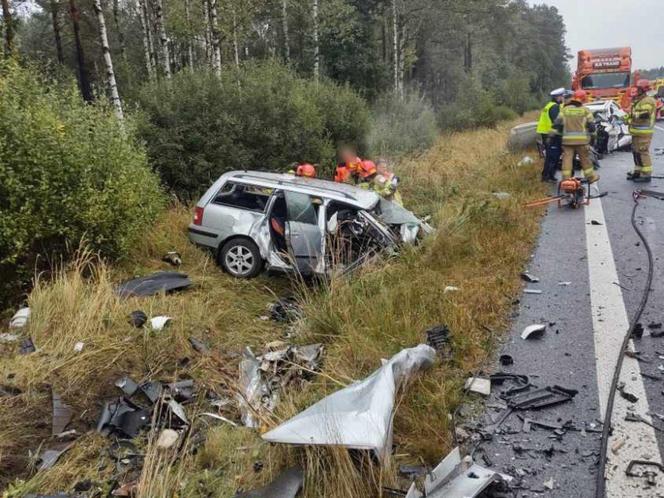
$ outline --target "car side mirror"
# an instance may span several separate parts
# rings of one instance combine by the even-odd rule
[[[330,218],[327,223],[327,231],[329,234],[333,234],[337,232],[338,226],[338,212],[335,212]]]

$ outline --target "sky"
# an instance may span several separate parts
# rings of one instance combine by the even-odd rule
[[[564,18],[567,29],[567,45],[574,58],[570,63],[574,70],[576,65],[576,54],[580,49],[609,48],[623,46],[632,46],[634,69],[647,69],[664,66],[664,0],[530,0],[531,4],[546,4],[557,7]]]

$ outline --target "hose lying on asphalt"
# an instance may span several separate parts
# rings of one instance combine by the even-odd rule
[[[639,206],[639,199],[647,195],[639,191],[635,191],[633,195],[634,204],[631,216],[631,223],[633,228],[643,243],[648,257],[648,270],[646,283],[640,303],[627,331],[622,344],[610,387],[603,427],[595,496],[597,498],[605,498],[605,490],[606,482],[605,475],[606,471],[608,443],[611,432],[612,414],[617,389],[624,358],[628,345],[636,325],[639,321],[648,302],[654,271],[654,266],[652,250],[646,238],[636,222],[636,213]]]

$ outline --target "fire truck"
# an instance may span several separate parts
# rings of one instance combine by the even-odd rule
[[[575,90],[582,89],[587,92],[590,101],[599,100],[614,100],[624,109],[629,109],[631,102],[629,91],[632,82],[632,56],[630,47],[587,50],[578,51],[577,68],[571,87]]]

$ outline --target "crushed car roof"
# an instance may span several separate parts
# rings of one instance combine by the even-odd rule
[[[380,197],[375,192],[362,189],[353,185],[339,183],[327,180],[298,177],[292,174],[276,173],[257,171],[234,171],[223,174],[215,183],[215,192],[225,181],[232,181],[254,185],[267,188],[286,189],[311,195],[323,197],[339,201],[361,209],[372,209],[377,203]]]

